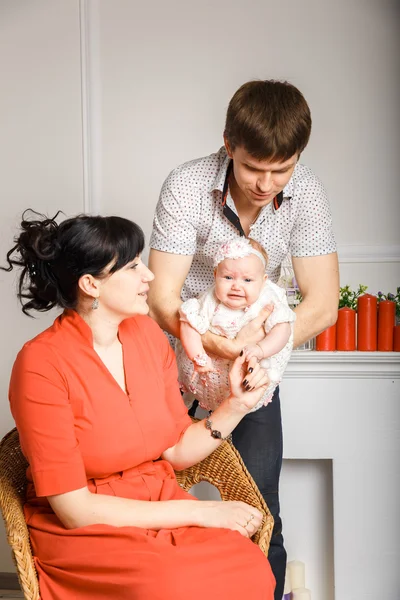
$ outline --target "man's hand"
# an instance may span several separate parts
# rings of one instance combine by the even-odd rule
[[[273,310],[273,305],[266,305],[260,312],[260,314],[247,324],[237,335],[235,339],[231,340],[208,332],[202,336],[202,343],[207,352],[230,360],[235,360],[245,346],[255,344],[261,341],[265,336],[264,322],[268,319]]]

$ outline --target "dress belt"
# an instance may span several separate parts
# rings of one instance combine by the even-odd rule
[[[153,475],[156,473],[156,469],[155,465],[153,461],[147,461],[137,466],[133,467],[117,472],[101,478],[93,478],[89,479],[89,482],[93,482],[96,487],[102,485],[104,485],[116,480],[121,479],[132,479],[144,475]]]

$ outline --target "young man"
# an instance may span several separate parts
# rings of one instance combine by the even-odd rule
[[[199,295],[213,282],[213,256],[219,244],[236,236],[250,236],[265,248],[269,256],[268,275],[273,282],[278,281],[281,264],[287,253],[291,252],[294,271],[303,299],[296,311],[294,346],[300,345],[336,321],[339,284],[336,248],[332,230],[330,211],[323,186],[310,170],[298,162],[301,153],[307,145],[311,129],[311,119],[309,107],[299,90],[287,82],[269,81],[252,81],[245,84],[235,93],[228,107],[224,136],[224,146],[215,154],[186,163],[173,171],[163,185],[154,220],[149,265],[155,276],[149,298],[152,315],[164,329],[174,336],[179,337],[178,309],[182,301]],[[275,596],[276,600],[282,599],[286,561],[279,510],[279,479],[282,461],[282,430],[279,393],[278,389],[270,404],[246,416],[233,433],[233,441],[266,501],[275,521],[269,554],[269,559],[277,582]],[[260,341],[263,336],[262,322],[269,316],[267,311],[252,322],[233,340],[207,333],[203,336],[203,344],[207,352],[234,359],[246,344]]]

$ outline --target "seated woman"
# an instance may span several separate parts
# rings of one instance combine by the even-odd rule
[[[246,363],[243,355],[235,361],[230,374],[231,394],[214,412],[210,420],[192,424],[179,392],[174,354],[163,332],[147,315],[146,295],[153,275],[140,259],[145,240],[139,226],[121,217],[81,216],[58,223],[42,216],[22,221],[22,231],[7,256],[9,267],[22,266],[18,292],[25,313],[48,310],[55,306],[65,309],[52,326],[24,345],[14,364],[10,386],[10,405],[20,436],[22,450],[29,463],[26,515],[43,600],[184,600],[201,600],[210,595],[221,600],[273,600],[275,582],[268,562],[259,548],[249,539],[261,525],[260,511],[242,502],[199,501],[180,489],[173,470],[185,469],[208,456],[260,400],[269,381],[255,358]],[[247,392],[241,383],[245,377],[252,387]]]

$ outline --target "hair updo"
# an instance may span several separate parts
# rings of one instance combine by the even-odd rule
[[[56,221],[60,210],[52,219],[29,209],[23,213],[20,233],[15,239],[15,245],[7,254],[8,268],[0,267],[9,272],[16,266],[22,267],[18,285],[18,296],[21,302],[23,312],[30,316],[29,311],[35,310],[45,312],[56,306],[64,308],[75,308],[78,300],[78,281],[82,275],[89,274],[98,278],[105,275],[104,270],[111,262],[112,266],[106,274],[115,272],[133,260],[144,250],[144,235],[142,229],[132,221],[116,216],[109,217],[82,215],[67,219],[59,224]],[[27,219],[27,213],[31,213],[34,219]]]

